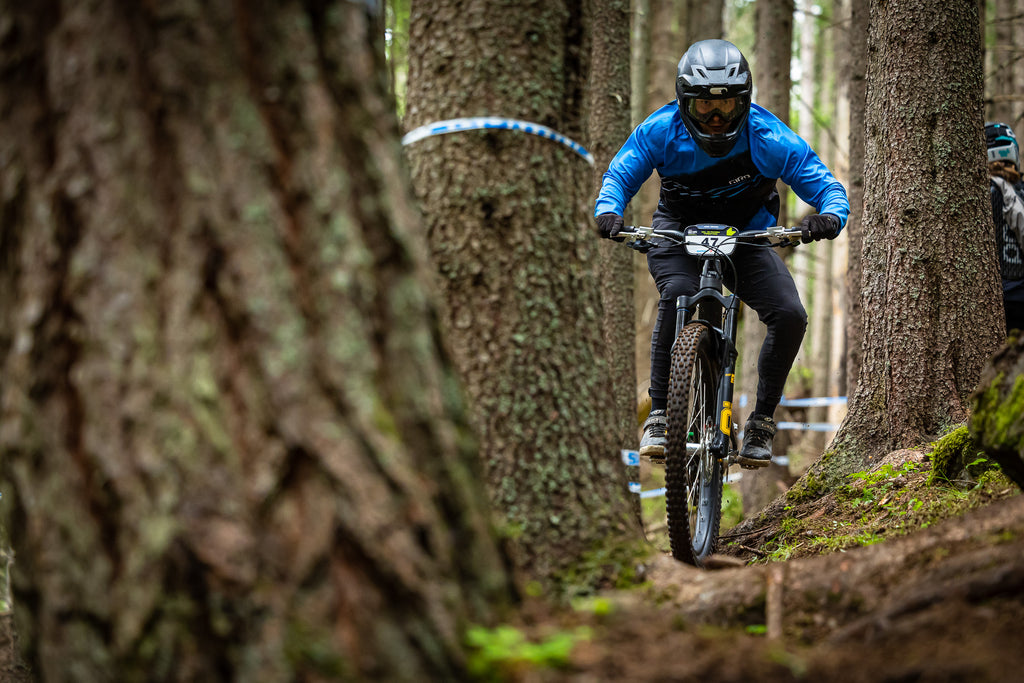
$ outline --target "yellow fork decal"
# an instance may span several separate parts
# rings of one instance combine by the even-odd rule
[[[722,432],[727,435],[731,435],[731,417],[732,413],[731,408],[732,404],[728,401],[724,401],[721,413],[720,427]],[[735,378],[735,374],[727,374],[730,384],[734,384]]]

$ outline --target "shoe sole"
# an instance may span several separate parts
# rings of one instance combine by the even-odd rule
[[[755,459],[742,456],[738,456],[738,461],[741,466],[746,469],[757,469],[765,467],[771,464],[771,459]]]
[[[650,458],[652,462],[659,463],[665,463],[665,450],[664,446],[647,446],[640,449],[638,454],[642,457],[646,457]]]

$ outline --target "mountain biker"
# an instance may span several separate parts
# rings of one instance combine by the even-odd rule
[[[654,169],[661,177],[660,201],[651,221],[654,228],[682,229],[697,223],[721,223],[750,231],[777,225],[780,202],[775,180],[781,179],[819,213],[802,219],[802,242],[836,238],[850,210],[846,192],[808,144],[771,113],[751,102],[752,76],[746,60],[734,44],[718,39],[698,41],[688,48],[677,66],[676,100],[655,111],[634,130],[608,166],[594,211],[601,236],[614,239],[623,226],[623,210]],[[769,465],[776,428],[773,416],[806,329],[807,317],[790,273],[775,250],[750,246],[738,248],[732,257],[737,279],[730,288],[767,324],[767,334],[759,354],[757,401],[747,424],[739,462],[756,467]],[[698,291],[701,268],[699,262],[680,247],[653,248],[647,254],[648,266],[660,295],[658,314],[652,337],[651,358],[651,413],[646,421],[640,446],[641,455],[663,458],[666,441],[666,412],[671,348],[675,331],[675,298]]]
[[[1024,184],[1021,179],[1019,149],[1013,130],[1006,124],[995,122],[986,122],[985,127],[990,183],[990,194],[996,233],[997,251],[1000,263],[1007,334],[1014,329],[1024,330],[1024,225]]]

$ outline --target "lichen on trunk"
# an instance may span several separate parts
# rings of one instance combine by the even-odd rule
[[[512,597],[505,559],[493,538],[462,397],[441,335],[426,269],[426,247],[403,170],[376,20],[364,3],[119,3],[102,0],[84,4],[29,3],[5,10],[0,68],[0,185],[3,189],[0,217],[0,465],[5,519],[17,557],[13,586],[16,619],[28,662],[43,680],[145,680],[454,679],[465,674],[463,630],[469,622],[487,621]]]

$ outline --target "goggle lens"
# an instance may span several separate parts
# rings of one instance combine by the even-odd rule
[[[688,110],[691,117],[702,123],[708,123],[716,115],[725,121],[730,122],[738,118],[741,113],[740,98],[735,97],[720,99],[711,99],[689,98],[688,103]]]

